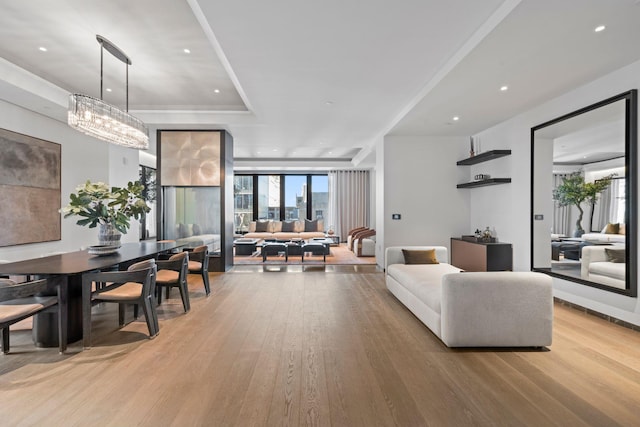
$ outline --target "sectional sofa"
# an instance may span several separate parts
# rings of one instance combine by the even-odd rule
[[[439,246],[388,247],[385,252],[385,272],[387,289],[449,347],[542,347],[551,345],[553,314],[552,279],[542,273],[524,272],[464,272],[448,263],[447,248]],[[406,264],[402,249],[418,251],[434,249],[438,264]]]
[[[323,220],[320,219],[312,221],[306,220],[282,221],[251,221],[249,225],[249,232],[243,236],[244,238],[267,239],[288,240],[298,238],[305,240],[316,238],[325,237],[324,226]]]

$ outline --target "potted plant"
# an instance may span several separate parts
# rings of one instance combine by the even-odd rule
[[[77,187],[75,193],[71,193],[69,205],[59,210],[64,214],[64,218],[71,216],[77,216],[82,217],[77,221],[78,225],[94,228],[99,225],[99,245],[112,246],[119,245],[121,234],[126,234],[130,226],[130,218],[138,220],[150,210],[142,194],[143,186],[139,181],[129,182],[125,188],[112,187],[102,182],[93,183],[88,180],[84,184]]]
[[[576,229],[574,232],[574,237],[580,237],[584,234],[584,230],[581,224],[584,212],[581,205],[584,201],[588,202],[593,210],[599,194],[605,190],[610,184],[612,179],[616,174],[614,173],[599,179],[594,182],[585,182],[584,177],[581,172],[574,172],[563,179],[562,183],[553,191],[553,200],[557,202],[561,207],[573,205],[577,207],[579,214],[576,223]]]

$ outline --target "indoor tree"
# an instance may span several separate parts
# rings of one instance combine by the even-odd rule
[[[593,210],[599,194],[605,190],[610,184],[612,179],[616,174],[611,174],[594,181],[595,182],[585,182],[582,172],[574,172],[563,178],[562,183],[553,190],[553,200],[558,202],[561,207],[573,205],[577,207],[579,214],[576,223],[576,229],[574,233],[574,237],[579,237],[585,232],[581,224],[584,212],[581,203],[588,202]]]

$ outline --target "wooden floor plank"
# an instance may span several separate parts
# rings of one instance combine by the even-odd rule
[[[116,305],[107,304],[95,307],[92,322],[94,346],[83,352],[79,343],[72,343],[66,355],[58,355],[56,349],[38,349],[32,344],[29,330],[12,332],[12,354],[0,357],[0,418],[2,425],[140,425],[337,426],[510,425],[640,426],[640,334],[563,305],[555,305],[553,345],[546,352],[517,349],[449,349],[386,290],[383,274],[372,267],[297,267],[277,272],[259,268],[211,274],[212,296],[206,297],[198,275],[188,277],[193,310],[184,315],[177,291],[160,306],[160,336],[149,341],[143,317],[118,330]]]

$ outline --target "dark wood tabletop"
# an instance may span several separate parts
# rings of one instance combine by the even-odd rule
[[[124,244],[116,253],[103,256],[89,254],[87,250],[77,251],[9,263],[0,264],[0,273],[15,275],[74,275],[98,269],[103,269],[114,265],[148,258],[160,253],[179,247],[175,242],[167,242],[159,243],[151,240],[151,242],[129,243]]]

